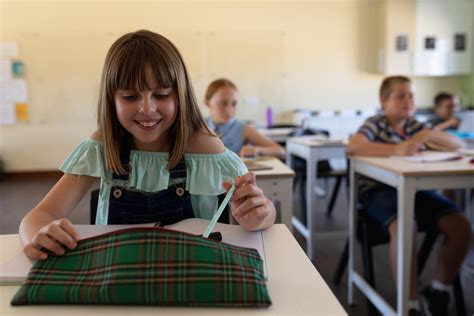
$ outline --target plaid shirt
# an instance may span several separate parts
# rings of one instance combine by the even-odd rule
[[[389,144],[398,144],[410,138],[417,133],[427,127],[426,125],[416,120],[415,116],[407,119],[403,128],[405,135],[401,135],[390,126],[387,117],[382,114],[377,114],[367,119],[357,132],[362,134],[371,142]],[[365,177],[361,177],[359,184],[359,194],[361,195],[368,190],[380,185],[381,183]]]

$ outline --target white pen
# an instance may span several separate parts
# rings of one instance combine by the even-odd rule
[[[223,201],[214,215],[204,232],[203,235],[204,238],[208,238],[210,234],[214,228],[217,222],[223,211],[227,205],[235,189],[235,184],[233,183],[230,189],[225,197]]]

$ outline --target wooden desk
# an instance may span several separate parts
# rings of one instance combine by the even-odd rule
[[[309,258],[313,261],[314,257],[313,249],[314,231],[313,212],[317,212],[317,206],[315,202],[315,196],[314,191],[316,187],[317,169],[317,162],[321,160],[327,160],[333,158],[345,158],[346,141],[334,141],[330,140],[324,141],[317,137],[311,136],[290,138],[286,144],[286,162],[287,166],[291,167],[293,162],[293,156],[297,156],[306,160],[306,174],[307,178],[306,187],[307,197],[306,206],[306,217],[307,221],[306,226],[302,223],[294,215],[292,218],[292,225],[305,237],[307,247],[306,252]]]
[[[269,309],[235,309],[213,308],[177,308],[150,306],[124,306],[60,305],[11,307],[9,302],[20,286],[0,286],[0,316],[29,315],[44,316],[65,315],[72,316],[97,315],[215,315],[347,315],[318,272],[307,258],[285,225],[277,224],[264,231],[265,250],[269,279],[267,284],[273,304]],[[18,235],[0,235],[0,262],[4,261],[21,251]]]
[[[296,128],[265,128],[263,129],[258,129],[259,132],[269,138],[278,143],[284,143],[288,140],[288,136],[291,132],[295,131]]]
[[[285,224],[292,231],[292,214],[291,210],[293,209],[293,192],[292,188],[295,172],[278,159],[274,157],[262,157],[255,159],[255,162],[259,164],[272,167],[273,169],[252,171],[255,173],[258,186],[261,188],[266,196],[273,201],[277,210],[281,216],[281,222]]]
[[[349,304],[353,304],[353,285],[357,286],[374,304],[384,315],[407,315],[410,278],[413,219],[415,195],[417,190],[440,189],[458,189],[474,187],[474,165],[469,163],[467,158],[456,161],[429,163],[410,162],[388,158],[362,157],[352,157],[350,167],[350,201],[349,224],[349,265],[348,298]],[[398,250],[397,267],[397,312],[367,283],[361,275],[354,270],[354,242],[356,238],[355,233],[355,216],[358,192],[357,175],[364,175],[396,188],[398,193],[397,205],[398,209],[398,239],[397,244]]]

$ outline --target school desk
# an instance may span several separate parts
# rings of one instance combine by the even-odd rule
[[[283,127],[285,128],[270,128],[258,129],[259,132],[269,138],[278,143],[284,144],[287,140],[289,138],[289,134],[296,130],[296,128],[290,128]]]
[[[311,261],[314,259],[313,246],[314,248],[314,225],[313,214],[321,207],[315,203],[315,196],[317,173],[317,162],[321,160],[326,160],[334,158],[345,158],[346,140],[340,140],[322,139],[318,136],[304,136],[287,139],[286,147],[286,162],[287,166],[291,167],[293,162],[293,155],[306,160],[306,194],[307,198],[306,205],[306,216],[307,222],[305,226],[297,217],[293,216],[292,221],[293,227],[302,234],[306,240],[306,252]]]
[[[384,315],[407,315],[411,261],[414,200],[416,191],[434,189],[462,189],[474,187],[474,164],[470,163],[470,158],[466,157],[460,160],[452,161],[426,163],[405,161],[392,158],[360,157],[351,157],[350,170],[350,199],[349,222],[349,261],[348,300],[349,304],[353,304],[353,285],[357,286]],[[397,264],[397,302],[396,311],[367,283],[361,275],[354,270],[355,224],[355,214],[358,197],[357,182],[358,175],[366,176],[396,188],[398,195],[397,201],[398,213],[398,234],[397,247],[402,251],[398,251]],[[389,266],[386,271],[389,273]]]
[[[282,224],[276,224],[264,231],[265,256],[268,270],[268,280],[267,284],[273,305],[266,309],[192,308],[145,306],[120,306],[64,305],[34,306],[10,307],[10,300],[20,286],[0,286],[0,315],[4,316],[27,315],[44,316],[65,315],[72,316],[76,315],[80,316],[105,315],[132,315],[136,316],[143,315],[241,315],[249,316],[254,315],[347,315],[321,276],[306,256],[286,226]],[[16,255],[21,249],[18,235],[0,235],[0,263]]]
[[[261,157],[254,160],[257,164],[267,167],[271,167],[271,169],[259,170],[253,171],[256,176],[257,185],[262,189],[266,197],[273,201],[278,212],[281,216],[281,223],[285,224],[292,231],[292,212],[293,192],[292,188],[293,184],[294,171],[278,159],[274,157]]]

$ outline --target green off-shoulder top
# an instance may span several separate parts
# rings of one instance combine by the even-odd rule
[[[223,153],[213,154],[196,154],[190,153],[184,155],[187,171],[186,179],[171,179],[167,166],[169,153],[132,150],[130,156],[131,170],[128,181],[113,179],[113,173],[106,169],[105,164],[104,148],[102,142],[91,139],[87,139],[77,146],[60,167],[61,171],[68,174],[83,175],[100,178],[100,189],[96,220],[96,224],[108,224],[108,205],[111,188],[118,185],[131,190],[136,190],[154,193],[168,188],[168,186],[185,182],[185,189],[190,193],[193,210],[196,218],[211,219],[218,206],[218,195],[226,192],[221,183],[227,179],[233,181],[237,177],[246,173],[247,169],[241,159],[234,153],[227,149]]]

